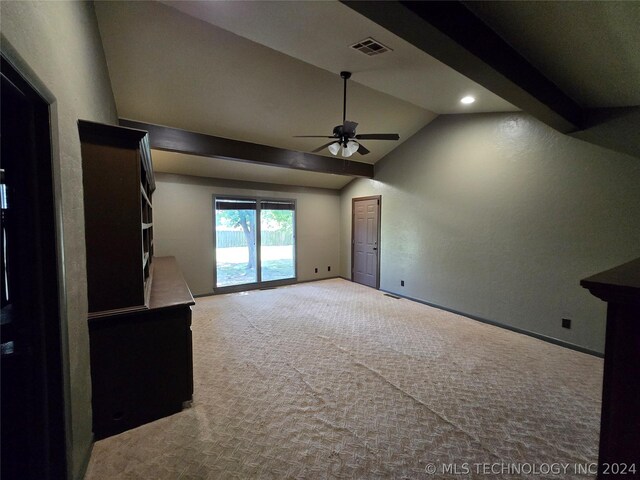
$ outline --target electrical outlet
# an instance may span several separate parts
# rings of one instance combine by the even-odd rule
[[[327,272],[328,270],[330,273],[331,269],[331,266],[328,266],[327,268]]]
[[[315,273],[318,273],[318,269],[317,266],[315,269]]]
[[[400,284],[401,282],[401,286],[404,286],[405,284],[404,280],[401,280]]]
[[[571,329],[571,319],[563,318],[562,319],[562,327],[567,329]]]

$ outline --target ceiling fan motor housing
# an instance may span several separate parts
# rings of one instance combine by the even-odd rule
[[[343,125],[339,125],[334,127],[333,132],[333,136],[337,139],[342,143],[346,144],[351,138],[355,137],[355,132],[344,131],[344,129]]]

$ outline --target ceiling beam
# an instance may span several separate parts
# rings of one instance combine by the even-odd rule
[[[550,126],[563,133],[569,133],[581,129],[583,115],[581,107],[571,99],[466,7],[461,1],[363,1],[341,0],[344,4],[412,44],[418,48]]]
[[[161,150],[207,157],[212,157],[309,171],[358,177],[373,178],[374,165],[341,158],[328,157],[225,138],[168,127],[124,119],[120,119],[119,123],[123,126],[148,131],[151,148]]]

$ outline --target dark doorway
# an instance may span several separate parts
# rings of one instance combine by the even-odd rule
[[[6,479],[62,479],[67,477],[63,387],[55,217],[51,155],[49,105],[3,55],[1,61],[1,176],[2,225],[1,238],[2,312],[0,328],[1,356],[1,478]]]
[[[372,196],[352,199],[352,278],[355,282],[375,288],[379,288],[380,230],[381,196]]]

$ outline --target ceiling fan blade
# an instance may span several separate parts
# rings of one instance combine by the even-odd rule
[[[359,134],[355,136],[356,139],[377,140],[399,140],[399,135],[397,134]]]
[[[358,123],[350,121],[349,122],[348,120],[344,122],[343,128],[343,132],[349,134],[354,134],[356,130]]]
[[[357,152],[362,155],[366,155],[367,154],[371,152],[365,147],[361,144],[360,143]]]
[[[330,145],[336,142],[334,141],[336,140],[329,142],[313,150],[312,149],[312,153],[316,153],[326,148]]]
[[[293,136],[293,138],[334,138],[333,136],[319,135],[304,135],[300,136]]]

